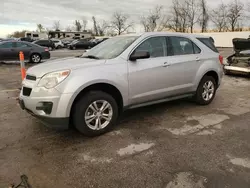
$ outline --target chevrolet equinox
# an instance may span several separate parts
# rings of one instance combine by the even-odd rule
[[[224,60],[215,47],[212,39],[208,37],[200,35],[177,33],[153,32],[149,33],[117,36],[107,40],[86,52],[81,56],[56,60],[37,65],[28,69],[26,77],[22,83],[22,89],[19,98],[19,102],[22,109],[24,109],[47,124],[56,128],[66,129],[71,124],[82,133],[87,136],[96,136],[104,133],[110,130],[116,123],[117,118],[124,110],[187,97],[193,97],[198,104],[203,105],[207,105],[211,103],[220,84],[223,73],[221,62]]]

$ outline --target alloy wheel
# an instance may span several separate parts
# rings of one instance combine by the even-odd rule
[[[35,63],[39,63],[40,61],[40,56],[36,54],[32,55],[32,61]]]
[[[108,126],[113,116],[113,110],[111,104],[105,100],[99,100],[91,103],[88,107],[85,113],[85,122],[88,127],[93,130],[99,130],[103,129]]]
[[[205,83],[203,86],[203,91],[202,96],[205,101],[208,101],[213,98],[215,89],[214,83],[210,80],[206,82]]]

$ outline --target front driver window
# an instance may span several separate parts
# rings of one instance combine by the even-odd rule
[[[23,43],[16,43],[16,47],[19,48],[26,48],[31,47],[27,44]]]
[[[150,53],[150,57],[160,57],[167,56],[166,47],[166,38],[164,37],[153,37],[148,39],[141,44],[139,46],[135,51],[135,52],[142,51],[148,51]]]

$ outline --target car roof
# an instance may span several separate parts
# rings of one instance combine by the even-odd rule
[[[115,37],[131,36],[136,36],[140,37],[141,36],[146,37],[158,35],[160,36],[161,35],[173,35],[187,37],[203,38],[210,38],[210,36],[201,35],[201,34],[192,33],[188,33],[172,32],[145,32],[141,33],[137,33],[123,34]]]

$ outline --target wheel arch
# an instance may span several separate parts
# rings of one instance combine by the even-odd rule
[[[210,76],[214,78],[216,83],[216,89],[218,87],[219,83],[219,76],[217,72],[213,70],[211,70],[207,72],[201,77],[200,81],[206,76]]]
[[[119,89],[115,86],[109,83],[99,82],[101,83],[94,83],[87,86],[83,88],[82,87],[73,98],[70,106],[69,107],[69,114],[71,118],[73,112],[74,106],[80,98],[90,91],[102,91],[111,95],[116,101],[118,106],[119,112],[120,113],[122,112],[123,108],[124,101],[122,100],[124,99]]]

